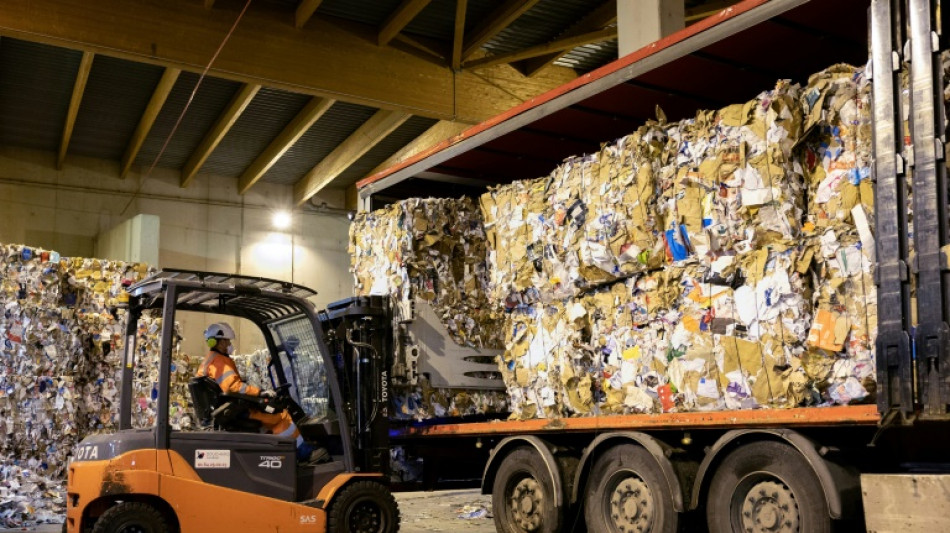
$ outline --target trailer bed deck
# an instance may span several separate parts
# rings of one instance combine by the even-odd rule
[[[752,427],[770,427],[873,426],[879,424],[880,418],[876,405],[854,405],[850,406],[816,407],[781,409],[758,409],[729,411],[615,415],[555,419],[501,420],[485,422],[420,424],[393,430],[390,435],[395,439],[425,436],[429,437],[480,436],[577,432],[635,430],[720,429]]]

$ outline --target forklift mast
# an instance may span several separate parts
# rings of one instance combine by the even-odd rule
[[[331,304],[318,314],[340,381],[345,411],[352,422],[353,442],[357,456],[356,462],[368,471],[388,473],[390,469],[389,434],[391,371],[393,360],[393,339],[392,314],[388,299],[379,295],[345,299]]]

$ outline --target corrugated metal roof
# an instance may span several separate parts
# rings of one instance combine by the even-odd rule
[[[77,118],[69,153],[112,160],[120,160],[164,70],[162,67],[98,55],[94,59],[84,95]]]
[[[582,19],[592,10],[602,4],[604,0],[541,0],[533,7],[513,22],[485,44],[482,48],[494,54],[509,53],[552,41],[573,24]]]
[[[181,169],[200,142],[226,108],[241,84],[237,82],[206,76],[174,135],[171,139],[156,166]],[[198,74],[183,71],[176,82],[146,139],[136,159],[136,164],[146,168],[152,165],[182,112],[199,78]]]
[[[375,108],[342,102],[336,102],[284,155],[261,179],[266,182],[292,184],[300,179],[335,148],[347,138],[377,111]]]
[[[454,32],[456,1],[435,0],[419,13],[404,29],[404,33],[450,42],[454,37]],[[485,19],[500,4],[495,0],[470,0],[467,4],[466,8],[465,29],[470,30]]]
[[[346,187],[365,177],[376,167],[435,124],[437,120],[423,117],[413,116],[372,148],[332,182],[334,187]]]
[[[82,56],[81,52],[4,37],[0,41],[0,115],[0,144],[44,150],[58,150],[78,67]]]
[[[319,5],[316,15],[323,15],[332,16],[379,27],[401,4],[401,0],[380,0],[364,1],[342,0],[325,0]]]
[[[240,175],[309,101],[309,96],[276,89],[262,88],[215,150],[209,157],[201,172],[236,177]]]
[[[600,67],[618,58],[618,43],[616,39],[608,42],[584,45],[574,49],[557,60],[553,64],[559,66],[573,68],[582,73],[588,72]]]

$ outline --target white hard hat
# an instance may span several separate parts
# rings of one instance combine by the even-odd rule
[[[236,335],[232,327],[228,323],[222,322],[220,323],[212,323],[207,329],[204,334],[206,340],[215,339],[222,339],[235,340]]]

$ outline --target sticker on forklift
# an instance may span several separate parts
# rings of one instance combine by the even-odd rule
[[[218,469],[226,469],[230,468],[231,453],[230,450],[199,450],[195,451],[195,468]]]

